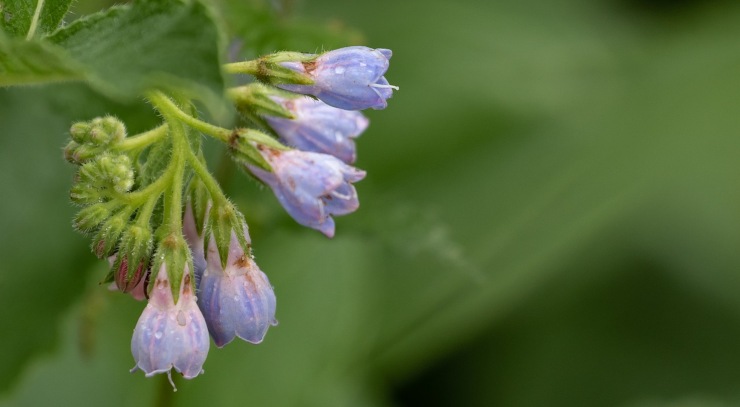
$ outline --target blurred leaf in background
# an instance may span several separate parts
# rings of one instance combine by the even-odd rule
[[[223,0],[211,6],[228,21],[229,32],[242,35],[236,56],[285,48],[309,52],[358,42],[395,51],[387,78],[401,87],[384,112],[368,112],[373,124],[359,140],[359,165],[369,175],[357,188],[363,205],[357,213],[340,219],[333,241],[293,224],[272,197],[226,163],[217,169],[250,223],[257,261],[275,286],[280,323],[259,346],[236,344],[210,353],[202,378],[178,384],[180,391],[173,395],[163,380],[128,374],[130,334],[142,306],[96,285],[104,273],[68,224],[73,211],[66,198],[72,172],[59,153],[69,123],[112,112],[136,131],[147,129],[155,119],[143,103],[115,104],[79,85],[0,89],[0,137],[3,236],[0,287],[2,405],[120,405],[391,406],[727,406],[740,404],[740,159],[740,47],[740,5],[731,1],[586,0],[534,1],[339,1],[285,2],[276,14],[269,2]],[[335,27],[357,27],[361,35]],[[309,21],[333,22],[322,28]]]

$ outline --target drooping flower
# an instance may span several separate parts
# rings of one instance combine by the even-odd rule
[[[327,52],[305,62],[283,62],[281,65],[294,71],[309,75],[315,84],[311,85],[279,84],[281,88],[297,93],[315,96],[330,105],[344,110],[383,109],[387,106],[386,99],[392,97],[392,90],[398,88],[389,84],[384,75],[388,68],[392,52],[387,49],[374,49],[362,46],[351,46]]]
[[[257,177],[271,187],[277,198],[286,210],[298,223],[318,230],[332,238],[336,229],[332,215],[343,215],[353,212],[360,206],[356,191],[352,183],[362,180],[365,176],[366,172],[350,166],[330,155],[294,150],[277,150],[258,145],[262,155],[272,168],[272,173],[252,165],[248,165],[249,170]]]
[[[210,345],[206,323],[197,305],[191,282],[191,276],[187,265],[185,269],[177,303],[174,302],[166,265],[163,264],[156,276],[148,303],[138,321],[132,337],[131,350],[137,365],[131,371],[142,370],[148,378],[159,373],[167,373],[169,377],[173,368],[188,380],[203,372],[202,366],[207,356]]]
[[[286,144],[301,150],[329,154],[334,156],[349,164],[354,163],[356,156],[354,138],[358,137],[368,126],[369,120],[360,112],[340,109],[330,106],[323,102],[306,97],[291,99],[272,97],[275,101],[279,103],[295,116],[294,120],[273,116],[264,116],[267,122]]]
[[[239,243],[236,233],[232,231],[225,268],[222,265],[214,237],[210,238],[207,256],[207,266],[200,283],[198,303],[203,313],[210,333],[219,349],[229,343],[236,337],[255,344],[260,343],[264,338],[269,326],[278,324],[275,318],[276,300],[273,289],[267,277],[255,263],[250,253],[246,253]],[[246,227],[243,232],[246,241],[250,242]]]

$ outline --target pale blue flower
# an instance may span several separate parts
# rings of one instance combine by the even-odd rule
[[[238,241],[237,236],[232,232],[226,266],[222,267],[215,240],[211,236],[207,254],[207,266],[201,280],[198,297],[198,303],[204,315],[210,334],[219,348],[229,343],[236,337],[255,344],[262,342],[269,327],[278,323],[275,318],[276,308],[276,297],[267,277],[259,268],[249,253],[245,253]],[[245,228],[246,241],[249,242],[249,237]]]
[[[298,223],[318,230],[332,238],[336,229],[332,215],[343,215],[353,212],[360,206],[356,191],[352,183],[362,180],[367,173],[344,163],[331,155],[293,150],[281,151],[259,146],[262,155],[271,166],[273,171],[269,172],[255,166],[248,166],[251,172],[257,177],[271,187],[276,196],[285,209]]]
[[[398,88],[389,84],[384,75],[389,66],[389,60],[392,55],[391,51],[387,49],[373,49],[362,46],[353,46],[330,51],[320,55],[314,59],[304,62],[283,62],[283,66],[298,72],[307,74],[314,81],[313,85],[279,84],[278,86],[286,90],[307,95],[312,95],[332,106],[345,110],[384,109],[387,105],[386,100],[392,96],[392,90]]]
[[[368,127],[369,121],[361,112],[339,109],[328,105],[320,101],[306,97],[287,99],[275,97],[273,99],[294,115],[295,119],[289,119],[273,116],[264,116],[267,122],[280,137],[284,143],[301,150],[332,155],[351,165],[356,159],[355,139]]]
[[[155,278],[148,303],[137,323],[132,337],[131,350],[137,365],[131,371],[142,370],[148,378],[159,373],[166,373],[170,375],[173,368],[187,379],[194,378],[203,371],[202,367],[206,359],[210,345],[206,323],[196,303],[189,270],[187,266],[184,271],[178,302],[174,302],[166,266],[162,265]]]

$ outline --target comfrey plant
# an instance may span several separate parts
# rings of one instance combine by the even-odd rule
[[[253,75],[258,81],[227,90],[226,94],[255,128],[223,128],[197,118],[189,93],[149,89],[144,96],[163,119],[161,125],[138,135],[128,136],[125,124],[111,115],[71,125],[71,139],[64,150],[65,158],[79,168],[70,194],[72,201],[82,207],[73,223],[78,230],[92,236],[92,253],[110,261],[110,270],[105,280],[118,290],[148,302],[134,330],[131,347],[136,369],[148,377],[165,372],[170,378],[173,369],[189,380],[201,374],[209,349],[209,334],[219,349],[237,338],[255,344],[262,342],[270,326],[276,325],[276,296],[266,274],[259,268],[252,254],[252,243],[243,214],[226,196],[208,169],[201,150],[201,134],[224,143],[233,157],[254,178],[270,187],[287,212],[299,223],[331,237],[335,234],[334,216],[348,215],[360,206],[354,184],[364,178],[365,172],[352,166],[356,158],[355,139],[368,127],[368,120],[359,110],[385,108],[394,88],[384,79],[391,51],[361,47],[348,47],[316,55],[282,51],[250,61],[225,64],[226,73]]]

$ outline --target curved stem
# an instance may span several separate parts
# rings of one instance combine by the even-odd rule
[[[135,152],[143,149],[150,145],[159,141],[167,135],[168,125],[164,122],[163,124],[153,129],[125,139],[114,146],[114,149],[121,151],[131,151]]]
[[[227,198],[221,189],[218,183],[213,176],[195,154],[190,150],[187,156],[188,161],[198,177],[199,177],[209,192],[214,203],[217,204],[227,202]]]
[[[151,194],[145,203],[138,212],[137,217],[136,224],[141,227],[147,227],[157,202],[158,202],[161,195],[161,191]]]
[[[159,92],[149,94],[149,99],[163,115],[168,115],[178,119],[193,128],[203,133],[214,137],[226,143],[229,142],[233,132],[230,130],[199,120],[180,109],[171,99]]]
[[[125,202],[138,206],[142,205],[145,200],[154,194],[161,194],[167,186],[171,179],[175,170],[172,161],[159,178],[144,188],[136,191],[124,194],[119,194],[117,198]]]

